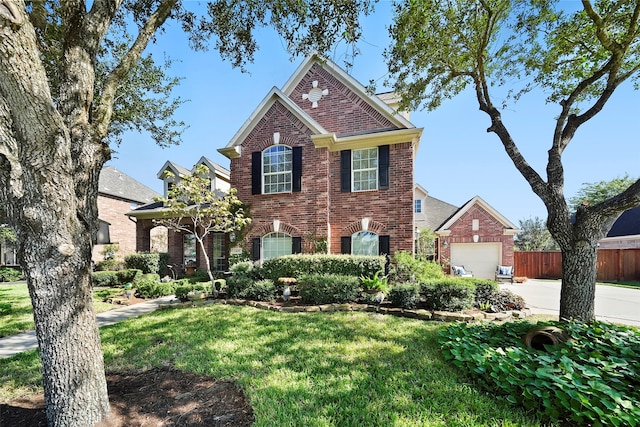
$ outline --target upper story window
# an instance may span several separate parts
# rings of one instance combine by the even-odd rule
[[[359,150],[353,150],[352,155],[352,177],[353,183],[352,185],[353,191],[359,191],[378,190],[378,147]]]
[[[269,148],[262,152],[263,194],[290,192],[292,191],[292,150],[289,146],[277,145]]]
[[[417,213],[421,213],[422,211],[422,201],[421,199],[418,199],[414,200],[414,212]]]

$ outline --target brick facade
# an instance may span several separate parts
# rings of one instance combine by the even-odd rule
[[[125,256],[136,252],[136,224],[132,221],[125,214],[132,210],[131,201],[120,199],[106,195],[99,194],[97,202],[98,206],[99,217],[101,220],[110,223],[109,232],[111,244],[118,246],[117,258],[124,258]],[[103,259],[102,253],[105,245],[101,244],[95,244],[93,250],[93,254],[92,259],[97,262]]]
[[[371,100],[364,90],[354,90],[354,84],[333,66],[326,67],[320,62],[312,62],[300,75],[288,94],[288,100],[275,99],[260,116],[256,117],[242,139],[227,146],[240,146],[239,155],[229,151],[219,150],[225,154],[230,153],[231,186],[238,190],[237,196],[250,208],[252,222],[245,237],[244,249],[251,252],[253,240],[274,231],[274,219],[279,223],[279,231],[301,239],[302,252],[314,252],[313,240],[326,239],[329,253],[341,253],[341,239],[362,230],[362,220],[367,217],[369,225],[367,230],[388,237],[390,253],[401,250],[412,252],[414,243],[413,216],[413,162],[417,141],[408,136],[384,145],[374,139],[389,132],[408,128],[391,115],[387,108]],[[312,121],[337,138],[355,135],[361,136],[357,149],[387,145],[389,149],[389,188],[360,192],[341,192],[341,149],[316,146],[312,137],[317,134],[307,123]],[[300,191],[272,194],[252,194],[252,154],[261,152],[274,145],[274,133],[279,137],[278,143],[292,148],[302,147],[302,183]],[[324,93],[319,99],[310,97],[313,90]],[[295,103],[300,110],[293,111],[288,101]],[[306,122],[300,119],[300,111],[309,118]],[[369,143],[366,135],[372,135]]]

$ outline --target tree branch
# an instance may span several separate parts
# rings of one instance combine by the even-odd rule
[[[100,104],[96,109],[96,115],[94,123],[96,134],[103,138],[107,135],[108,128],[113,112],[113,104],[115,95],[120,82],[125,79],[129,71],[135,63],[139,60],[142,53],[154,35],[157,29],[161,27],[170,15],[173,8],[176,4],[178,0],[165,0],[158,7],[154,13],[150,15],[145,24],[140,30],[136,39],[129,50],[111,73],[106,78],[101,99]]]

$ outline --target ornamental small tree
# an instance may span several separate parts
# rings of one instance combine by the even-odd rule
[[[170,188],[166,198],[159,198],[155,200],[163,202],[166,209],[162,218],[154,220],[156,224],[165,226],[169,229],[179,232],[192,234],[198,243],[205,260],[207,274],[212,283],[214,279],[211,269],[209,256],[205,247],[205,239],[211,232],[223,233],[238,232],[252,220],[246,215],[242,203],[236,196],[236,189],[231,189],[227,195],[216,194],[211,188],[211,181],[208,168],[203,165],[198,165],[193,174],[180,176],[175,185]],[[170,172],[166,174],[169,179],[176,177]]]

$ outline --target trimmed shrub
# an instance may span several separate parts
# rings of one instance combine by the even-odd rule
[[[142,271],[137,269],[127,269],[125,270],[121,270],[116,272],[116,277],[119,285],[123,285],[127,283],[133,283],[142,276]]]
[[[113,271],[98,271],[91,274],[92,282],[93,287],[113,287],[118,286],[119,282],[117,276],[117,272]]]
[[[253,282],[253,279],[246,274],[239,273],[233,275],[226,280],[227,288],[227,294],[229,298],[243,298],[244,292]]]
[[[135,254],[131,254],[125,257],[125,264],[128,269],[137,269],[141,270],[145,274],[159,274],[159,265],[160,255],[157,253],[137,253]]]
[[[0,267],[0,282],[12,282],[20,280],[24,277],[22,273],[19,269],[9,267]]]
[[[291,277],[298,278],[304,275],[311,274],[334,274],[361,277],[359,276],[373,277],[376,272],[385,269],[385,257],[381,256],[332,255],[322,254],[315,254],[313,255],[297,255],[283,256],[265,261],[262,266],[262,273],[263,277],[276,281],[281,277]]]
[[[247,287],[244,290],[240,298],[242,298],[260,301],[271,301],[275,299],[276,292],[276,288],[272,280],[266,279],[262,279],[264,280],[251,281]]]
[[[398,306],[402,308],[411,309],[417,307],[420,297],[420,285],[412,283],[406,283],[393,286],[389,294],[389,299],[394,306]]]
[[[120,270],[124,267],[122,262],[116,259],[107,259],[109,260],[105,260],[97,262],[95,266],[95,270],[98,271],[116,271]]]
[[[300,295],[303,301],[313,304],[341,303],[353,301],[357,299],[359,293],[360,281],[358,277],[346,275],[330,274],[311,274],[301,276],[298,280],[298,286],[300,290]]]
[[[469,309],[473,307],[475,296],[475,287],[472,282],[468,281],[463,278],[446,279],[430,281],[422,284],[420,292],[424,296],[427,309],[434,310],[438,310],[454,312]]]
[[[171,282],[163,283],[159,282],[159,276],[156,274],[146,274],[136,282],[136,296],[143,298],[155,298],[173,294],[175,290],[174,284]]]

